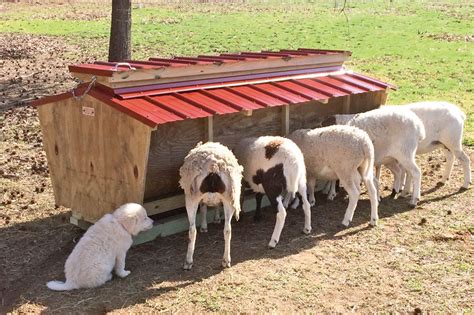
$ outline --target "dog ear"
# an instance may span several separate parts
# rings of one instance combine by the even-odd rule
[[[120,220],[120,222],[125,229],[132,235],[134,235],[134,236],[138,234],[137,228],[138,224],[138,217],[136,214],[130,215],[131,214],[123,216]]]

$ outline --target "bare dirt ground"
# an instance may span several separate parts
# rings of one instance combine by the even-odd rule
[[[334,202],[327,202],[323,196],[317,195],[317,206],[313,208],[313,233],[307,236],[302,234],[303,216],[301,209],[290,210],[278,247],[272,251],[266,248],[273,228],[275,217],[273,211],[267,210],[262,221],[256,225],[250,216],[244,216],[240,223],[233,223],[232,253],[233,267],[223,270],[220,266],[223,249],[222,225],[210,224],[208,234],[198,233],[193,271],[183,272],[181,266],[186,251],[187,233],[183,233],[131,248],[126,265],[133,273],[126,279],[115,278],[101,288],[60,293],[47,290],[45,283],[53,279],[63,279],[63,268],[66,258],[83,232],[68,223],[69,210],[55,206],[45,155],[42,149],[38,118],[33,108],[16,106],[1,113],[0,174],[1,209],[0,215],[0,313],[78,313],[223,312],[292,312],[337,313],[409,312],[474,313],[474,290],[472,274],[474,263],[474,189],[459,191],[462,181],[461,167],[456,163],[451,180],[446,186],[435,186],[441,175],[444,159],[438,152],[418,159],[423,171],[422,200],[417,208],[411,210],[406,199],[389,199],[389,176],[384,173],[384,199],[379,207],[380,226],[372,229],[368,225],[370,209],[366,194],[359,203],[351,228],[343,229],[340,225],[348,201],[340,194]],[[66,73],[67,60],[49,76],[53,64],[63,57],[61,47],[67,46],[54,38],[57,49],[52,49],[43,60],[45,65],[39,77],[48,74],[46,82],[19,84],[27,97],[19,98],[8,84],[0,100],[11,107],[28,98],[70,88],[74,83]],[[18,45],[15,52],[8,52],[0,45],[1,78],[6,73],[18,71],[7,78],[16,82],[20,77],[36,72],[37,53],[25,53],[18,59],[11,57],[25,49],[36,49],[35,45],[25,45],[25,40],[14,36],[8,40]],[[473,162],[474,149],[466,148]],[[77,49],[68,45],[67,52]],[[22,69],[30,65],[29,71]]]

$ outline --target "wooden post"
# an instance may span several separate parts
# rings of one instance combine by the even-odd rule
[[[343,114],[349,114],[350,112],[350,101],[351,103],[350,95],[348,95],[344,97],[343,102],[343,109],[342,107]]]
[[[283,136],[287,136],[289,134],[290,126],[290,121],[289,116],[290,118],[289,111],[289,105],[284,105],[286,106],[282,106],[282,117],[281,115],[282,121],[282,134]]]
[[[213,116],[210,116],[205,118],[206,123],[205,126],[205,133],[206,141],[213,141]]]

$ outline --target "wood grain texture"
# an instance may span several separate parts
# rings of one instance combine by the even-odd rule
[[[79,213],[85,221],[94,222],[104,214],[112,211],[118,206],[127,202],[143,202],[143,196],[151,128],[134,119],[87,95],[83,100],[77,101],[72,98],[61,102],[44,105],[38,108],[43,138],[44,147],[46,152],[55,195],[56,203],[73,209],[74,213]],[[82,110],[83,106],[94,109],[94,116],[83,115]]]
[[[181,191],[179,187],[179,169],[182,165],[185,157],[191,149],[195,147],[198,142],[205,141],[206,135],[206,126],[207,122],[203,119],[193,119],[160,125],[152,132],[150,145],[145,188],[145,200],[155,199],[161,196],[172,194]]]

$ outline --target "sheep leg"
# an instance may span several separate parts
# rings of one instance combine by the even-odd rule
[[[328,195],[330,191],[331,187],[332,181],[326,181],[325,185],[324,186],[324,187],[321,192],[326,195]]]
[[[189,223],[189,233],[188,248],[185,262],[182,269],[189,270],[192,268],[193,262],[193,256],[195,247],[196,235],[197,234],[196,227],[196,217],[197,211],[199,204],[199,199],[194,198],[190,198],[186,196],[185,201],[186,207]]]
[[[440,181],[440,183],[444,185],[449,179],[450,175],[451,174],[454,162],[454,155],[451,151],[447,149],[443,149],[443,151],[446,157],[447,162],[445,167],[444,170],[442,178]]]
[[[305,218],[305,220],[303,232],[305,234],[310,234],[312,229],[311,224],[311,208],[309,202],[307,198],[307,188],[305,183],[300,183],[298,188],[298,192],[301,197],[302,201],[302,207],[304,212]]]
[[[285,222],[286,216],[286,209],[284,208],[281,195],[279,195],[276,199],[277,206],[278,212],[276,216],[276,222],[274,230],[272,235],[271,240],[268,245],[271,248],[275,248],[279,241],[280,236]]]
[[[315,192],[316,178],[309,178],[308,176],[307,183],[309,197],[308,199],[311,207],[315,206],[316,203],[315,198]]]
[[[404,187],[402,191],[401,196],[404,197],[404,198],[409,196],[412,192],[413,185],[412,180],[412,178],[410,174],[408,173],[406,173],[405,178],[405,182]]]
[[[418,201],[420,200],[421,178],[421,173],[419,168],[415,162],[415,152],[409,157],[402,156],[397,159],[402,166],[407,172],[407,178],[406,183],[404,188],[404,192],[411,188],[411,178],[413,181],[413,191],[411,201],[408,203],[413,207],[417,205]]]
[[[330,185],[330,190],[328,194],[327,199],[333,201],[337,194],[336,191],[336,182],[335,180],[333,181],[329,181]]]
[[[470,159],[467,154],[463,151],[461,147],[460,147],[455,150],[452,151],[456,157],[460,162],[462,164],[464,175],[464,182],[462,188],[467,189],[469,186],[471,182],[471,174]]]
[[[263,194],[258,192],[255,194],[256,204],[256,210],[254,216],[254,221],[257,222],[261,220],[261,203],[263,196]]]
[[[224,215],[225,219],[224,224],[224,229],[223,231],[225,243],[224,253],[222,263],[223,268],[227,268],[231,266],[230,246],[231,240],[231,222],[234,211],[234,210],[231,204],[227,201],[223,201]]]
[[[201,221],[200,232],[205,233],[209,232],[208,231],[207,222],[207,205],[201,202],[200,207]]]
[[[296,197],[293,201],[290,207],[293,209],[296,209],[299,205],[302,199],[302,196],[299,194],[298,193]],[[307,196],[306,197],[307,199]]]
[[[379,203],[381,200],[380,185],[381,169],[381,165],[376,165],[375,167],[376,171],[375,176],[376,182],[375,180],[376,185],[377,197]]]
[[[378,221],[378,203],[377,194],[375,186],[375,180],[372,176],[372,178],[365,178],[364,181],[369,197],[371,205],[371,219],[370,223],[372,226],[376,226]]]
[[[344,183],[344,187],[348,194],[349,198],[349,202],[342,224],[347,227],[351,222],[359,199],[360,191],[360,182],[357,186],[355,182],[346,182],[348,183]]]
[[[385,164],[385,165],[392,173],[394,178],[393,183],[391,197],[395,199],[396,194],[399,193],[400,190],[402,173],[403,171],[397,161],[393,161],[393,162]]]

